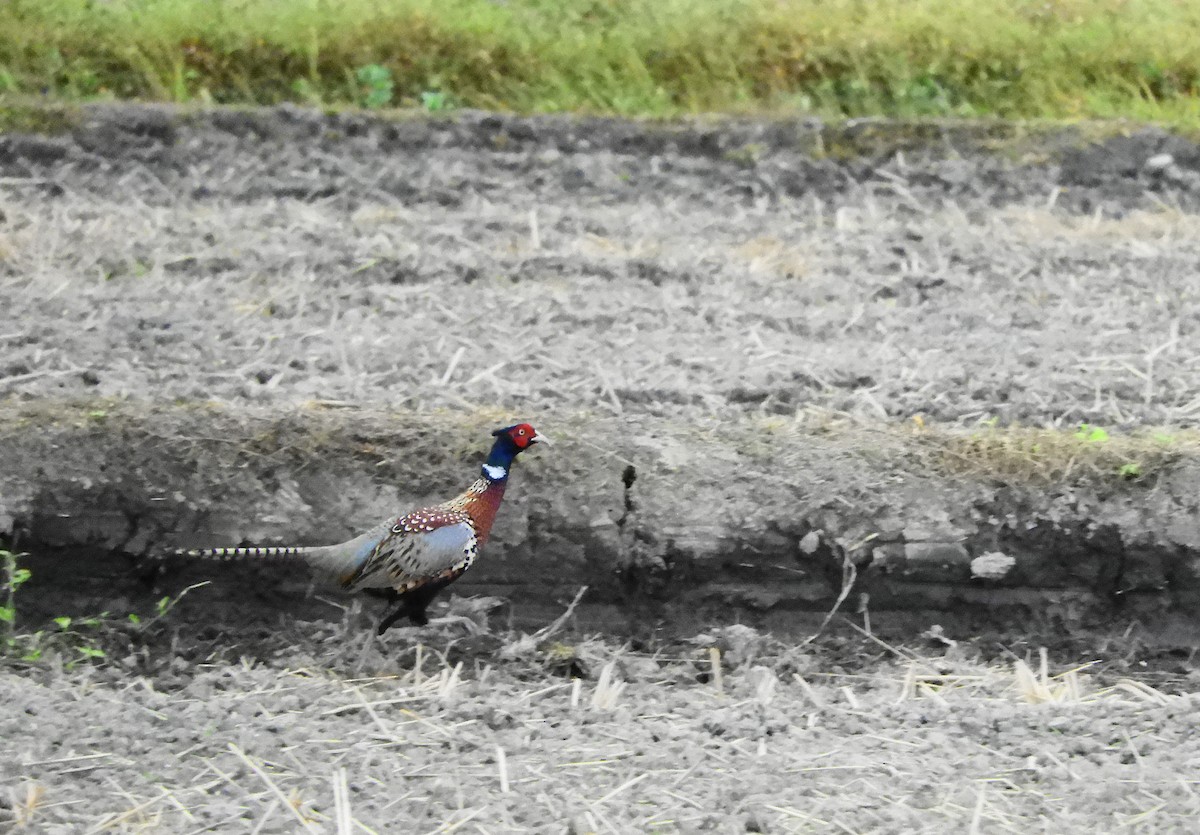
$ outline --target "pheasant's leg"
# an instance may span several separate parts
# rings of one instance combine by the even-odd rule
[[[453,578],[444,578],[428,584],[412,591],[406,595],[406,605],[410,621],[416,625],[423,626],[427,624],[429,620],[426,611],[428,606],[441,590],[451,583]]]
[[[365,588],[361,590],[363,594],[370,596],[377,599],[383,599],[389,604],[396,602],[400,597],[399,593],[391,588],[382,589],[376,588]]]
[[[400,595],[401,605],[381,621],[376,634],[382,634],[400,619],[406,616],[414,626],[424,626],[428,624],[429,620],[426,610],[429,604],[440,591],[453,580],[449,578],[445,578],[427,584]]]
[[[376,599],[381,599],[385,601],[385,611],[398,601],[401,597],[399,593],[394,589],[390,588],[365,588],[360,591],[366,595]],[[403,607],[401,605],[400,613],[393,616],[384,617],[389,626],[393,623],[396,618],[404,616]],[[379,635],[381,634],[384,627],[380,627]]]
[[[408,609],[406,604],[403,604],[385,617],[380,623],[377,629],[377,634],[381,635],[386,631],[400,619],[408,615]]]
[[[428,619],[423,606],[415,608],[411,593],[396,596],[403,602],[382,620],[377,629],[377,634],[381,635],[394,624],[401,619],[407,617],[413,625],[420,627],[427,625]]]

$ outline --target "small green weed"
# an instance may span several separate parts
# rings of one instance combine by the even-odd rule
[[[1085,423],[1082,423],[1074,434],[1075,439],[1089,443],[1103,443],[1109,441],[1109,435],[1107,431],[1102,428]]]
[[[101,643],[111,642],[117,633],[143,634],[168,614],[189,591],[208,584],[208,580],[189,586],[173,597],[165,596],[156,602],[154,616],[144,619],[136,613],[128,613],[126,624],[106,610],[95,616],[79,618],[64,615],[52,618],[54,629],[25,632],[17,630],[17,593],[32,577],[32,572],[19,563],[26,555],[0,549],[0,639],[0,658],[9,658],[31,663],[40,661],[49,655],[57,655],[68,669],[82,662],[109,658]]]
[[[318,88],[308,78],[297,78],[292,83],[291,88],[296,97],[299,101],[312,106],[320,106],[323,102],[323,98]]]
[[[431,90],[427,90],[421,93],[421,99],[422,107],[428,112],[437,112],[449,110],[454,107],[451,97],[444,92]]]
[[[379,64],[371,64],[360,67],[356,72],[355,76],[359,86],[360,94],[360,103],[367,108],[381,108],[391,103],[394,92],[394,83],[391,71],[386,67]]]
[[[18,591],[32,576],[29,569],[19,566],[19,560],[25,554],[17,554],[7,550],[0,549],[0,566],[4,571],[3,582],[0,586],[0,592],[3,596],[3,601],[0,605],[0,623],[5,646],[9,648],[13,647],[16,615],[16,596]]]
[[[1141,477],[1142,473],[1141,466],[1136,462],[1128,462],[1120,466],[1118,472],[1121,477],[1126,479],[1133,480]]]
[[[111,622],[109,612],[104,612],[97,616],[75,619],[65,615],[51,619],[58,629],[53,631],[40,630],[31,633],[23,632],[10,634],[6,647],[9,655],[26,662],[38,662],[49,654],[59,654],[63,659],[64,665],[68,670],[84,660],[107,658],[107,652],[98,645],[103,637],[103,628]]]
[[[209,585],[212,581],[203,581],[185,588],[173,597],[165,596],[158,600],[155,607],[155,615],[145,621],[133,612],[129,614],[128,619],[139,631],[144,632],[156,623],[166,617],[186,594],[195,589]]]

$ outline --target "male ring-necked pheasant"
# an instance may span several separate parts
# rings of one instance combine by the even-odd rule
[[[178,551],[180,555],[216,559],[298,557],[319,572],[328,575],[349,592],[361,591],[399,602],[399,606],[382,620],[377,630],[381,634],[403,616],[419,627],[429,622],[425,611],[437,593],[464,573],[471,566],[489,534],[506,488],[511,466],[516,457],[533,444],[549,442],[526,422],[494,431],[496,439],[483,466],[481,476],[461,494],[445,502],[394,517],[355,538],[337,545],[214,548]]]

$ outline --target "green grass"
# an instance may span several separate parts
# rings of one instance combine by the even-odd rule
[[[835,116],[998,116],[1010,118],[1130,117],[1191,125],[1200,124],[1200,4],[1184,0],[962,0],[370,0],[4,0],[0,24],[0,95],[142,99],[257,104],[297,101],[320,105],[466,106],[530,112],[569,111],[661,116],[697,112],[800,111]]]

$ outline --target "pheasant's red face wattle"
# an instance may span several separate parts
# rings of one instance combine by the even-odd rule
[[[514,426],[508,430],[508,434],[518,449],[524,450],[529,447],[532,443],[544,441],[544,438],[540,437],[532,425],[524,423]]]

